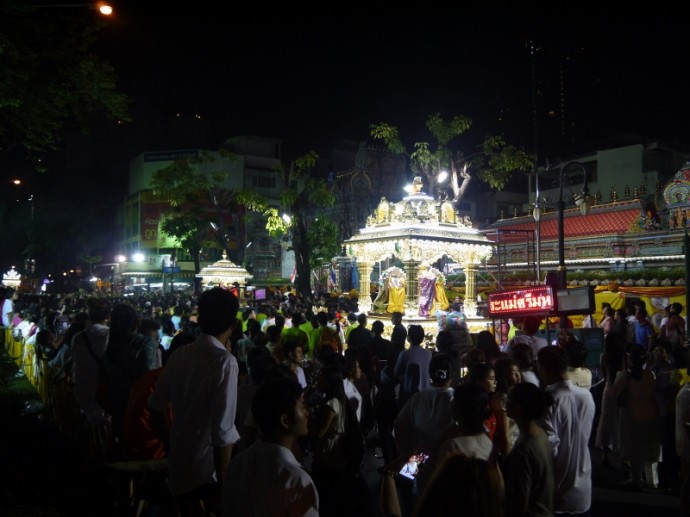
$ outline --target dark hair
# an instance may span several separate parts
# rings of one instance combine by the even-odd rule
[[[541,319],[535,316],[527,316],[523,321],[523,325],[522,323],[524,333],[530,336],[535,334],[538,331],[541,324]]]
[[[302,394],[302,387],[297,381],[285,378],[278,378],[263,383],[258,389],[253,398],[251,407],[253,416],[259,428],[264,435],[273,436],[280,434],[281,428],[281,419],[283,414],[287,414],[290,421],[294,418],[295,407]]]
[[[554,402],[553,396],[530,382],[520,382],[513,387],[508,395],[509,400],[521,407],[526,418],[533,420],[544,418],[547,408],[551,406]]]
[[[423,340],[425,335],[423,327],[420,325],[414,324],[409,326],[408,331],[408,339],[411,345],[420,345]]]
[[[157,331],[161,329],[161,324],[153,319],[147,318],[140,321],[139,327],[139,333],[146,334],[153,331]]]
[[[351,379],[354,375],[356,370],[356,364],[360,363],[360,369],[361,367],[360,355],[358,349],[354,348],[349,348],[344,352],[344,356],[346,361],[346,366],[344,375]]]
[[[374,334],[382,334],[384,330],[384,326],[383,322],[379,320],[376,320],[372,323],[371,330]]]
[[[391,320],[394,324],[402,322],[403,316],[402,312],[396,311],[392,313]]]
[[[278,341],[281,337],[282,332],[279,326],[274,325],[270,325],[265,331],[267,340],[272,343]]]
[[[110,318],[109,345],[108,351],[113,343],[124,345],[128,343],[131,338],[137,331],[140,324],[140,320],[138,312],[131,305],[124,303],[116,304],[112,310]]]
[[[463,434],[478,434],[484,431],[484,421],[490,416],[491,412],[489,404],[489,394],[479,385],[472,383],[464,383],[454,387],[453,410],[454,416],[461,424]]]
[[[506,393],[510,390],[507,380],[509,374],[513,367],[517,367],[516,361],[510,357],[501,357],[494,362],[494,366],[497,383],[496,391]]]
[[[436,340],[436,347],[438,351],[443,353],[447,352],[452,349],[453,343],[453,336],[451,332],[447,330],[441,330],[437,333]]]
[[[565,350],[558,346],[546,346],[539,350],[537,359],[541,367],[548,372],[556,374],[561,374],[567,372],[568,364],[568,358]]]
[[[432,383],[438,385],[446,384],[452,377],[452,370],[453,362],[449,355],[442,353],[437,353],[432,358],[429,365],[429,373]]]
[[[350,312],[347,317],[347,320],[352,323],[356,322],[358,321],[358,317],[356,313],[352,312]]]
[[[191,344],[196,340],[195,336],[190,333],[186,331],[181,331],[174,336],[171,341],[168,349],[163,355],[164,365],[173,353],[187,345]]]
[[[487,330],[483,330],[478,333],[476,339],[476,347],[484,351],[487,361],[492,361],[501,355],[500,349],[493,334]]]
[[[326,364],[320,371],[319,375],[324,381],[325,387],[324,391],[325,399],[338,398],[345,408],[347,403],[347,398],[345,394],[344,388],[342,368],[338,366],[330,364]]]
[[[514,360],[520,370],[527,370],[533,367],[534,359],[534,354],[531,346],[526,343],[514,343],[509,349],[509,354]]]
[[[303,346],[302,342],[296,336],[288,335],[281,339],[281,344],[283,348],[283,352],[286,358],[291,354],[298,348],[302,348]]]
[[[474,364],[469,367],[468,376],[468,383],[474,383],[481,382],[486,380],[488,376],[490,371],[495,371],[494,367],[491,363],[485,362],[479,362]]]
[[[579,341],[575,340],[568,340],[566,343],[564,348],[568,357],[568,363],[571,368],[578,368],[584,366],[589,351],[585,345]]]
[[[366,313],[362,312],[357,317],[357,322],[362,326],[366,326],[368,319]]]
[[[87,300],[88,316],[92,323],[99,323],[105,321],[111,313],[112,306],[109,300],[105,298],[92,297]]]
[[[239,302],[236,296],[230,291],[219,287],[216,287],[205,291],[201,294],[198,304],[198,316],[197,320],[202,332],[211,335],[218,335],[223,333],[235,324],[239,310]]]
[[[318,312],[316,315],[318,325],[323,327],[327,326],[328,322],[328,313],[324,312]]]

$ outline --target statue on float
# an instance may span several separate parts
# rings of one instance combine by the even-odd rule
[[[379,292],[373,303],[374,312],[381,313],[405,312],[406,282],[406,274],[401,268],[394,266],[384,271],[381,276]]]
[[[445,292],[445,276],[438,269],[431,267],[422,274],[419,279],[419,315],[426,318],[436,314],[437,311],[446,311],[450,305]]]

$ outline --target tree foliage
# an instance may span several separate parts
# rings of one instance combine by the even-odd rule
[[[292,249],[295,255],[297,277],[295,282],[297,290],[304,298],[311,297],[311,269],[328,261],[340,251],[336,226],[333,221],[317,216],[320,209],[333,206],[335,199],[324,179],[315,176],[314,171],[318,156],[313,150],[291,162],[290,167],[283,167],[281,173],[285,188],[281,196],[281,203],[291,217],[287,230],[291,232],[292,240]]]
[[[472,122],[468,117],[456,116],[446,122],[439,113],[428,116],[426,126],[434,139],[433,143],[427,142],[414,142],[411,151],[406,148],[400,137],[398,128],[385,122],[370,125],[370,133],[375,139],[382,140],[392,153],[406,155],[409,159],[410,167],[414,174],[425,177],[427,186],[432,187],[440,170],[451,170],[451,187],[454,195],[453,202],[457,205],[464,195],[475,171],[478,179],[495,189],[503,189],[513,173],[518,170],[528,170],[532,167],[533,159],[528,153],[506,143],[501,136],[486,136],[480,146],[468,155],[453,147],[456,139],[471,128]]]
[[[113,68],[91,52],[102,24],[78,9],[50,9],[10,0],[0,2],[0,151],[5,159],[30,160],[38,170],[43,171],[42,156],[60,147],[67,127],[88,131],[89,122],[93,116],[129,121],[127,96],[116,91],[117,77]]]
[[[164,219],[163,230],[178,240],[195,258],[195,269],[199,270],[199,255],[203,247],[215,246],[225,250],[230,258],[239,263],[244,258],[238,255],[244,247],[238,246],[239,253],[228,246],[231,240],[241,241],[240,228],[245,223],[240,212],[247,211],[258,213],[265,219],[267,232],[274,236],[283,234],[286,226],[275,207],[270,206],[266,197],[254,191],[229,187],[228,181],[231,171],[227,165],[238,158],[232,153],[221,149],[217,154],[226,161],[219,163],[214,154],[203,151],[197,156],[175,160],[168,166],[156,171],[151,182],[151,187],[155,195],[171,204],[171,214]]]

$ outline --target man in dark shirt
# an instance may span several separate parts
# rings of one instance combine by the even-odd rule
[[[393,329],[391,337],[391,343],[396,345],[400,345],[404,346],[407,339],[407,331],[402,324],[403,313],[399,312],[394,312],[391,317],[391,321],[393,325]]]
[[[367,346],[373,337],[372,333],[366,326],[368,322],[367,314],[361,312],[357,317],[358,325],[349,334],[347,340],[348,347],[356,348],[362,346]]]

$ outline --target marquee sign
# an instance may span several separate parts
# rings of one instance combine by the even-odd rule
[[[490,316],[495,317],[522,317],[530,315],[542,315],[549,313],[555,309],[555,299],[551,285],[539,285],[495,292],[488,295],[488,307]]]

